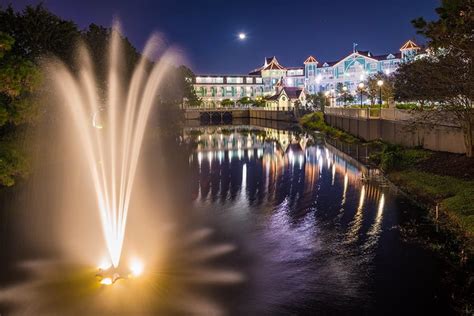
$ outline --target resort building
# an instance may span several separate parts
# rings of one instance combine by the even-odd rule
[[[321,61],[311,55],[304,61],[302,66],[294,67],[286,67],[280,64],[275,56],[266,58],[262,66],[249,72],[249,75],[199,75],[195,77],[193,84],[198,97],[202,98],[204,106],[220,106],[220,102],[224,99],[230,99],[237,104],[238,100],[244,97],[255,99],[265,97],[267,106],[272,108],[284,106],[288,109],[294,106],[295,101],[302,96],[306,100],[306,94],[315,94],[319,92],[334,91],[340,83],[350,92],[355,94],[359,83],[366,81],[368,77],[380,72],[390,75],[395,72],[401,63],[411,61],[421,52],[421,48],[410,39],[397,52],[380,55],[375,55],[368,51],[358,51],[355,46],[350,54],[341,59],[334,61]],[[300,91],[300,95],[295,95],[296,91]]]
[[[280,80],[276,86],[276,93],[273,95],[266,98],[265,107],[272,110],[290,110],[295,108],[296,104],[306,105],[306,95],[304,87],[292,87],[284,86]]]

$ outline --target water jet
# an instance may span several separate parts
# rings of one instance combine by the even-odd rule
[[[51,64],[52,79],[57,88],[61,105],[65,103],[81,143],[83,156],[87,162],[90,182],[94,189],[104,239],[111,265],[115,270],[119,268],[127,222],[128,213],[134,185],[136,172],[145,131],[145,127],[160,86],[174,58],[170,52],[165,52],[157,62],[151,63],[149,57],[156,54],[158,46],[158,37],[152,36],[144,49],[142,58],[136,65],[129,81],[121,75],[122,62],[120,57],[122,51],[120,45],[122,38],[116,23],[111,34],[111,43],[109,48],[108,77],[105,97],[100,91],[100,81],[96,75],[90,55],[86,48],[80,48],[79,53],[78,71],[73,71],[60,61]],[[105,283],[115,282],[114,277],[107,274]],[[141,270],[135,266],[136,271]],[[124,82],[129,82],[127,87]]]

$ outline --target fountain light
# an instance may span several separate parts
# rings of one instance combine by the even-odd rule
[[[144,269],[144,265],[141,261],[136,258],[135,258],[131,260],[130,265],[131,275],[135,277],[137,277],[141,275],[143,273]]]
[[[130,82],[119,77],[121,48],[120,47],[121,37],[117,23],[112,30],[109,52],[108,80],[106,97],[102,98],[96,88],[101,85],[95,76],[91,56],[84,47],[79,52],[78,75],[72,72],[69,67],[59,61],[52,63],[52,74],[61,104],[65,104],[70,111],[72,124],[76,127],[82,147],[83,157],[87,160],[90,184],[94,189],[104,240],[113,269],[102,270],[102,282],[108,283],[107,278],[115,283],[115,278],[111,276],[110,271],[119,268],[134,182],[147,122],[161,85],[164,81],[175,58],[171,51],[164,53],[151,69],[148,69],[149,60],[145,57],[141,58],[134,69]],[[151,56],[159,50],[157,36],[152,36],[143,51],[143,56]]]
[[[112,266],[111,262],[108,260],[104,259],[98,266],[99,271],[100,270],[105,270],[103,271],[110,269]]]
[[[107,285],[112,285],[113,283],[111,278],[109,277],[105,277],[107,278],[103,278],[100,282],[100,284]]]

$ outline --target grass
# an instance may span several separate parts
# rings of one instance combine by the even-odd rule
[[[411,169],[408,170],[394,171],[389,174],[390,179],[403,187],[412,195],[420,197],[424,200],[434,203],[440,203],[441,211],[445,211],[448,215],[460,225],[462,229],[466,231],[470,237],[474,237],[474,181],[469,181],[447,176],[443,176]]]
[[[330,137],[342,140],[346,142],[351,143],[358,142],[359,139],[343,131],[328,125],[326,123],[322,112],[315,112],[303,116],[300,120],[300,124],[306,129],[319,131],[325,134]]]
[[[427,150],[415,148],[405,148],[401,146],[378,142],[371,143],[376,149],[375,153],[370,156],[371,161],[379,166],[397,186],[421,203],[430,207],[434,207],[437,203],[440,207],[440,210],[447,220],[443,223],[447,231],[451,231],[460,236],[466,236],[467,240],[466,245],[470,251],[474,251],[474,180],[468,180],[457,178],[452,176],[440,175],[419,170],[416,166],[420,166],[434,153]]]
[[[474,181],[465,180],[454,177],[435,174],[421,171],[416,169],[417,166],[432,155],[432,152],[426,150],[413,148],[404,148],[400,146],[382,143],[379,143],[374,146],[379,146],[380,150],[375,154],[371,156],[372,161],[378,164],[387,173],[392,181],[401,186],[410,194],[429,204],[435,204],[440,203],[441,210],[446,212],[453,219],[472,237],[474,237]]]

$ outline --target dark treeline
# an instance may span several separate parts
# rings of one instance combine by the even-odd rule
[[[72,21],[65,20],[52,13],[41,4],[36,6],[28,6],[20,11],[15,11],[12,7],[0,8],[0,185],[12,186],[19,177],[24,177],[29,172],[28,153],[25,147],[25,138],[29,137],[26,131],[30,130],[43,118],[54,115],[47,107],[47,102],[41,102],[41,96],[47,86],[44,77],[42,65],[44,61],[53,58],[59,59],[69,66],[73,72],[78,70],[76,61],[78,45],[84,44],[88,49],[95,68],[99,91],[105,91],[107,74],[108,49],[112,33],[111,28],[93,24],[82,30]],[[160,103],[173,104],[182,103],[184,98],[192,102],[199,102],[188,79],[195,75],[186,66],[178,66],[171,71],[159,95]],[[135,66],[142,56],[126,37],[121,35],[121,51],[124,66],[123,79],[127,83]],[[154,61],[149,61],[150,67]]]

